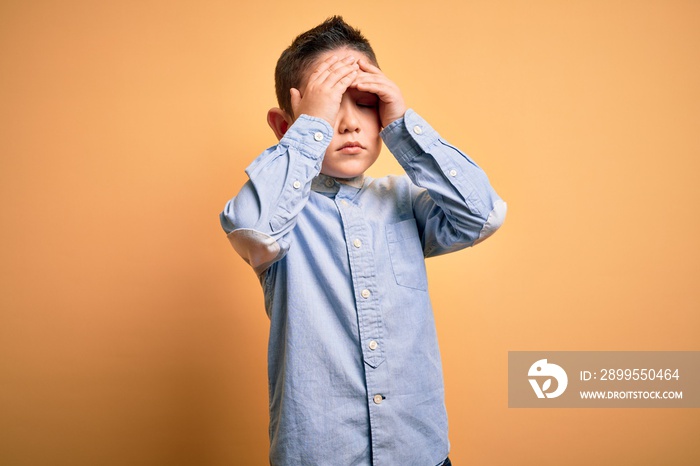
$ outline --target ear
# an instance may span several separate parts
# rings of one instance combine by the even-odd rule
[[[267,121],[269,125],[275,134],[275,135],[279,141],[287,131],[289,127],[293,123],[293,119],[283,110],[279,108],[273,108],[268,111],[267,117]]]

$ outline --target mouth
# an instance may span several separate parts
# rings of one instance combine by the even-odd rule
[[[344,154],[351,155],[357,154],[361,152],[364,148],[359,142],[353,141],[349,141],[342,145],[338,150],[340,152]]]

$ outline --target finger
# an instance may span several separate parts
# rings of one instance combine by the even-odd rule
[[[291,88],[290,90],[291,104],[292,108],[296,114],[296,109],[297,109],[301,101],[301,95],[298,89],[294,88]]]
[[[348,56],[343,57],[343,59],[339,61],[339,66],[342,64],[352,64],[357,62],[359,60],[357,59],[351,55],[346,55]]]
[[[385,92],[387,91],[380,86],[375,84],[361,84],[354,86],[358,91],[370,93],[375,94],[382,100],[391,94]]]
[[[354,85],[360,86],[361,85],[367,85],[372,84],[381,85],[389,87],[392,87],[392,83],[386,79],[381,79],[381,77],[377,75],[369,75],[363,72],[360,72],[355,80]]]
[[[359,67],[356,63],[352,63],[339,67],[334,70],[326,77],[324,82],[331,87],[336,86],[341,80],[345,79],[348,75],[353,74],[352,79],[354,80],[357,74]],[[352,81],[346,85],[347,87]]]
[[[359,65],[356,65],[357,60],[351,56],[347,56],[340,60],[339,60],[332,65],[328,71],[335,72],[340,69],[347,68],[348,66],[352,66],[359,69]]]
[[[312,73],[309,77],[309,83],[316,80],[327,72],[330,72],[331,68],[339,61],[339,56],[334,55],[321,62],[318,66]]]
[[[318,69],[320,73],[326,72],[331,73],[352,63],[356,60],[349,56],[344,57],[342,60],[335,56],[333,57],[336,59],[329,63],[325,63],[329,60],[324,61],[323,66],[320,65]]]
[[[383,81],[376,81],[362,80],[356,79],[353,85],[356,88],[361,91],[371,92],[375,93],[380,90],[384,93],[391,93],[394,87]]]
[[[372,64],[372,63],[365,59],[359,59],[358,63],[361,69],[366,72],[375,74],[379,74],[383,75],[383,72],[376,66]]]
[[[321,62],[317,68],[318,70],[322,70],[327,69],[331,67],[341,59],[336,55],[333,55],[322,62]]]
[[[354,70],[340,79],[335,86],[344,93],[347,88],[351,86],[355,79],[358,71]]]
[[[356,80],[356,84],[367,83],[372,83],[383,84],[389,86],[394,86],[394,83],[390,80],[383,74],[373,74],[363,70],[360,67],[360,71]]]
[[[360,68],[354,57],[348,55],[341,60],[337,56],[331,57],[335,59],[333,61],[327,60],[322,63],[323,66],[319,66],[312,77],[309,78],[308,84],[334,86],[349,73]]]
[[[383,84],[391,87],[395,87],[395,83],[388,78],[383,74],[375,74],[364,71],[360,69],[357,80],[355,80],[359,83],[374,83]]]

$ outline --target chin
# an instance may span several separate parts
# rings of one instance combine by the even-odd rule
[[[341,168],[325,170],[321,169],[321,173],[335,178],[346,179],[350,179],[358,177],[363,175],[367,167],[359,167],[355,168],[349,167],[345,167]]]

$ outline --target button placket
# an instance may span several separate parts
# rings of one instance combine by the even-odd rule
[[[368,401],[370,409],[383,409],[380,405],[386,399],[387,379],[387,366],[383,364],[385,356],[382,346],[383,327],[380,292],[377,288],[377,280],[375,259],[371,245],[369,228],[360,203],[356,203],[354,197],[348,199],[342,185],[335,201],[342,221],[349,263],[351,280],[354,289],[359,335],[360,350],[365,364],[365,387],[370,396]],[[377,417],[370,421],[372,426],[381,426],[383,421]]]

